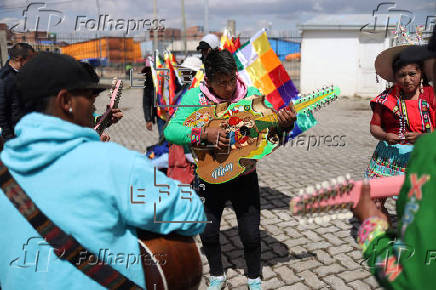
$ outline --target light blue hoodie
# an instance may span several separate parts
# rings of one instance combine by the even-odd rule
[[[13,176],[41,210],[56,224],[67,233],[75,237],[82,245],[139,285],[145,285],[135,228],[166,234],[174,231],[182,235],[190,236],[202,233],[205,223],[154,223],[154,204],[156,203],[156,219],[163,221],[206,221],[202,202],[196,194],[183,193],[187,188],[178,186],[179,182],[168,178],[160,172],[156,175],[156,184],[169,184],[170,194],[160,192],[167,188],[154,186],[154,169],[145,156],[116,144],[100,142],[98,134],[94,131],[57,118],[37,113],[31,113],[22,118],[15,128],[16,138],[6,142],[1,158]],[[68,262],[58,259],[53,251],[4,195],[0,191],[0,283],[2,290],[15,289],[104,289],[98,283],[86,276]]]

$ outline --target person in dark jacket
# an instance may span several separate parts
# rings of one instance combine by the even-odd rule
[[[151,131],[154,123],[157,117],[157,113],[156,108],[153,103],[154,97],[154,86],[152,76],[152,72],[148,63],[142,70],[141,73],[145,74],[145,78],[143,94],[143,107],[144,115],[146,122],[146,128]]]
[[[32,46],[26,43],[18,43],[9,49],[9,56],[10,58],[5,65],[5,66],[0,69],[0,126],[2,130],[2,136],[6,141],[14,137],[14,126],[22,116],[23,112],[19,97],[19,93],[16,88],[16,75],[25,63],[32,58],[35,52]]]
[[[144,115],[146,122],[146,129],[152,132],[153,124],[157,122],[158,132],[160,141],[163,141],[163,131],[166,124],[165,120],[160,118],[157,113],[157,108],[154,102],[155,94],[155,88],[153,82],[152,71],[150,66],[150,62],[147,60],[145,67],[142,69],[141,73],[145,75],[145,80],[144,84],[145,86],[143,92],[143,107]],[[175,84],[176,88],[175,90],[176,96],[176,101],[183,91],[184,87],[180,84],[177,78]],[[166,86],[164,90],[169,90]]]

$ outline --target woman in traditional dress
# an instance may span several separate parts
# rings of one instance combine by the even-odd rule
[[[393,86],[389,88],[370,102],[373,114],[370,124],[370,132],[376,139],[380,140],[372,157],[365,174],[367,178],[376,178],[384,176],[404,175],[410,154],[417,139],[422,134],[432,132],[435,125],[435,98],[433,89],[428,83],[424,70],[423,61],[416,58],[415,51],[421,48],[412,44],[388,49],[378,55],[375,64],[377,74],[389,82],[393,82]]]
[[[434,191],[436,184],[436,149],[434,145],[436,141],[436,133],[420,137],[413,151],[407,170],[404,183],[397,202],[398,226],[396,230],[388,228],[387,217],[376,206],[370,196],[370,188],[367,186],[363,188],[359,203],[354,210],[355,214],[362,222],[358,232],[358,243],[362,248],[364,258],[380,285],[385,289],[434,289],[436,284],[435,240],[436,236],[434,229],[436,198]],[[414,56],[425,60],[425,67],[426,75],[436,83],[436,25],[433,34],[427,47],[421,47],[421,53],[414,52]]]

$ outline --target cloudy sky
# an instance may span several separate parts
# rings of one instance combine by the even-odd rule
[[[209,0],[209,30],[222,31],[228,19],[234,19],[236,23],[236,28],[238,32],[250,30],[254,31],[270,24],[273,30],[288,31],[296,30],[296,25],[301,24],[322,14],[348,14],[355,13],[371,15],[378,4],[389,1],[357,0]],[[125,19],[126,23],[130,19],[139,20],[153,18],[153,0],[50,0],[46,1],[40,0],[27,1],[17,0],[0,0],[0,23],[6,23],[10,26],[24,22],[23,11],[31,2],[45,2],[46,6],[35,4],[28,9],[28,23],[34,23],[37,14],[41,15],[40,19],[41,27],[48,25],[48,18],[42,15],[55,14],[51,18],[51,32],[72,32],[78,18],[84,22],[90,19],[98,19],[97,4],[100,3],[100,14],[107,14],[114,19]],[[436,0],[398,0],[390,2],[395,2],[395,9],[410,10],[416,18],[415,23],[420,24],[425,24],[426,15],[436,15]],[[156,0],[158,8],[158,18],[164,18],[166,27],[182,28],[181,1],[175,0]],[[204,0],[185,0],[186,26],[203,25],[204,15]],[[381,10],[385,12],[394,5],[383,5]],[[63,17],[62,22],[56,26],[59,18]],[[83,25],[78,27],[85,29]],[[87,24],[92,25],[92,21]],[[27,24],[31,26],[35,24]]]

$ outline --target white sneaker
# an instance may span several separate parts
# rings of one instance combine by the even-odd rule
[[[220,290],[224,288],[226,284],[226,277],[225,275],[223,276],[210,276],[209,279],[209,287],[206,289],[211,290]]]
[[[248,278],[248,286],[250,290],[259,290],[263,289],[261,287],[261,278],[259,277],[255,279],[252,279]]]

